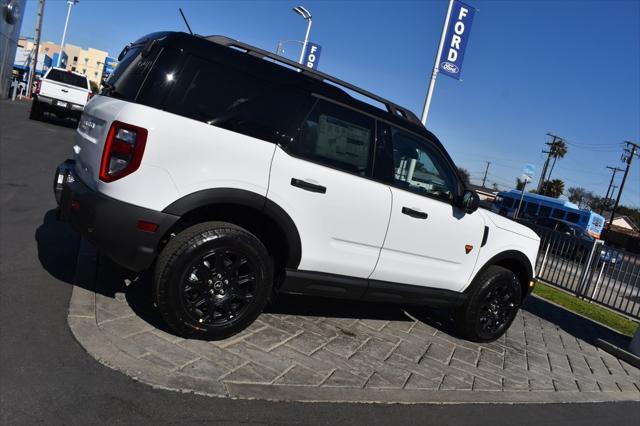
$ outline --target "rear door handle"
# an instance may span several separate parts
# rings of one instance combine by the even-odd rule
[[[291,185],[311,192],[322,193],[322,194],[326,193],[326,187],[321,185],[314,184],[297,178],[291,178]]]
[[[402,213],[414,218],[421,219],[426,219],[428,218],[428,214],[423,212],[412,209],[407,207],[403,207],[402,209]]]

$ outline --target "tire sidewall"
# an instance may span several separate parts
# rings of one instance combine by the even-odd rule
[[[178,247],[164,269],[158,275],[157,298],[160,310],[168,324],[181,334],[191,337],[217,339],[228,337],[240,331],[253,322],[262,311],[271,291],[272,283],[272,276],[269,258],[266,249],[256,237],[240,229],[222,228],[204,231],[194,236]],[[238,316],[224,325],[205,325],[197,322],[187,313],[182,293],[182,283],[193,262],[202,256],[215,250],[226,250],[231,250],[243,254],[251,264],[255,272],[256,280],[254,298],[248,307]]]
[[[522,288],[517,278],[513,272],[503,268],[492,268],[485,273],[481,278],[467,305],[464,319],[467,337],[480,342],[487,342],[495,340],[504,334],[514,320],[521,305],[522,297]],[[481,329],[479,318],[481,311],[481,303],[489,292],[496,287],[507,282],[513,292],[513,297],[515,305],[507,320],[496,332],[489,333]]]

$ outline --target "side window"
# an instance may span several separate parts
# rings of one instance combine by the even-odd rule
[[[538,214],[539,217],[549,217],[549,216],[551,212],[551,208],[548,206],[541,205]]]
[[[505,197],[503,201],[502,206],[506,208],[512,208],[514,203],[514,199],[509,197]]]
[[[578,223],[579,219],[579,215],[576,213],[572,212],[568,212],[566,216],[566,220],[573,223]]]
[[[293,90],[286,87],[278,86],[225,64],[201,59],[190,55],[178,75],[173,76],[177,81],[164,103],[164,108],[168,111],[218,127],[277,143],[285,139],[286,134],[305,103],[306,99]]]
[[[538,208],[538,204],[531,202],[529,202],[525,211],[526,214],[530,216],[535,216],[537,212]]]
[[[388,181],[397,187],[419,194],[433,197],[448,201],[453,200],[457,183],[454,173],[437,150],[428,140],[420,138],[402,130],[380,123],[381,128],[375,173],[378,178]]]
[[[375,123],[374,119],[347,108],[322,100],[318,100],[310,113],[303,122],[300,129],[299,136],[295,142],[288,145],[287,149],[291,154],[308,159],[314,162],[362,176],[370,174],[370,161],[375,128]]]
[[[552,215],[553,218],[562,220],[563,218],[564,220],[565,212],[565,211],[558,209],[554,209]]]

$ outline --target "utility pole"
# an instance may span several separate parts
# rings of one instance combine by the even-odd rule
[[[627,146],[622,156],[622,160],[626,163],[626,166],[622,181],[618,193],[615,204],[611,213],[609,224],[609,229],[610,229],[615,216],[615,212],[619,205],[619,203],[624,187],[629,171],[632,160],[635,155],[639,154],[635,152],[639,149],[639,144],[628,141],[624,141]]]
[[[540,193],[546,177],[548,166],[551,156],[553,152],[552,148],[555,143],[564,139],[556,135],[550,134],[552,133],[547,133],[547,135],[553,138],[552,142],[548,142],[544,143],[551,148],[547,151],[542,150],[542,153],[548,154],[544,164],[541,176],[537,188],[537,192]]]
[[[608,166],[606,166],[606,168],[612,170],[612,176],[604,199],[604,203],[601,205],[600,214],[601,215],[603,214],[605,205],[603,204],[606,203],[608,207],[610,203],[609,200],[610,197],[609,194],[612,187],[615,176],[618,171],[622,171],[624,170],[616,167]],[[613,198],[613,196],[614,192],[612,190],[611,192],[611,198]],[[615,192],[615,186],[613,186]]]
[[[486,161],[487,165],[485,171],[483,179],[482,184],[481,186],[483,187],[485,186],[485,182],[487,177],[488,170],[491,163],[492,162]]]
[[[30,63],[30,67],[28,79],[27,84],[27,94],[30,98],[32,94],[32,83],[35,77],[36,70],[40,44],[41,32],[43,18],[44,12],[45,0],[39,0],[34,38],[34,44],[32,52],[32,57]]]

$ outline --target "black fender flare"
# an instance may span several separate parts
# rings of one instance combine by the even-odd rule
[[[526,274],[526,281],[521,283],[523,286],[523,298],[527,293],[528,282],[532,280],[534,276],[533,267],[527,256],[519,250],[507,250],[497,254],[484,263],[484,265],[476,272],[470,285],[469,284],[463,293],[468,293],[473,287],[476,277],[480,276],[489,267],[504,261],[512,261],[517,262],[517,264],[523,267]],[[522,282],[522,277],[519,277]]]
[[[162,212],[181,217],[194,210],[203,207],[223,204],[240,206],[250,208],[260,212],[277,224],[284,233],[288,248],[287,268],[298,269],[301,257],[301,241],[299,232],[292,218],[277,204],[264,196],[251,191],[234,188],[214,188],[194,192],[175,201],[165,208]]]

